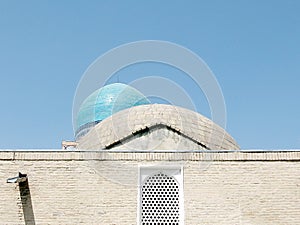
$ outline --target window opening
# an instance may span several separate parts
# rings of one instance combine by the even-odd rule
[[[179,225],[179,209],[179,185],[173,176],[169,176],[161,172],[156,174],[148,177],[144,183],[141,189],[141,225]]]

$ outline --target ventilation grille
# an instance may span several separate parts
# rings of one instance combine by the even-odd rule
[[[178,184],[174,178],[166,175],[162,173],[159,173],[148,178],[144,184],[142,188],[142,212],[141,219],[142,225],[179,225],[179,188]]]

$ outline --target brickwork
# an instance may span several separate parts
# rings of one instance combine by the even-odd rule
[[[207,118],[195,112],[176,106],[160,104],[151,104],[133,107],[116,113],[99,123],[84,136],[78,140],[78,145],[80,149],[87,149],[91,150],[104,149],[108,148],[111,149],[113,144],[121,142],[123,144],[122,149],[142,149],[154,149],[159,149],[161,143],[166,149],[195,149],[194,142],[201,143],[207,149],[226,149],[234,150],[239,149],[239,147],[233,138],[222,128]],[[169,129],[178,134],[183,140],[175,140],[178,144],[169,146],[161,142],[169,138],[169,142],[174,137],[170,132],[166,134],[166,133],[149,136],[143,131],[155,128],[158,126],[165,127],[162,129]],[[134,134],[137,142],[130,146],[126,139],[131,138]],[[188,136],[191,144],[183,143]],[[148,137],[141,140],[137,137],[143,136],[143,135]],[[148,147],[145,143],[145,139],[150,142]],[[157,142],[156,143],[153,148],[153,142]]]
[[[0,224],[24,224],[26,219],[27,224],[31,224],[25,215],[33,213],[35,224],[133,224],[137,224],[138,198],[138,182],[139,166],[154,166],[179,165],[183,167],[184,192],[184,216],[186,225],[195,224],[251,224],[255,225],[276,224],[300,224],[300,151],[256,151],[252,152],[248,151],[213,151],[173,152],[169,151],[145,152],[108,151],[87,152],[39,151],[17,152],[1,151],[0,156],[0,205]],[[21,199],[19,185],[6,183],[6,179],[17,175],[18,171],[28,174],[28,186],[30,190],[30,198]]]

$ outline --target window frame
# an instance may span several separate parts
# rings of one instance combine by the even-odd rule
[[[183,166],[181,165],[150,165],[146,166],[144,165],[140,165],[138,171],[138,191],[137,202],[138,200],[137,209],[137,225],[141,225],[142,215],[142,189],[143,185],[147,179],[148,177],[152,176],[161,172],[162,173],[168,176],[170,176],[174,178],[178,183],[179,187],[179,225],[184,225],[184,195],[183,170]]]

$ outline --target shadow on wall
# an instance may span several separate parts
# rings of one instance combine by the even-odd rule
[[[31,197],[30,190],[29,186],[28,179],[26,181],[22,182],[19,183],[19,188],[21,200],[23,210],[24,220],[26,225],[35,225],[34,213],[33,211]]]

